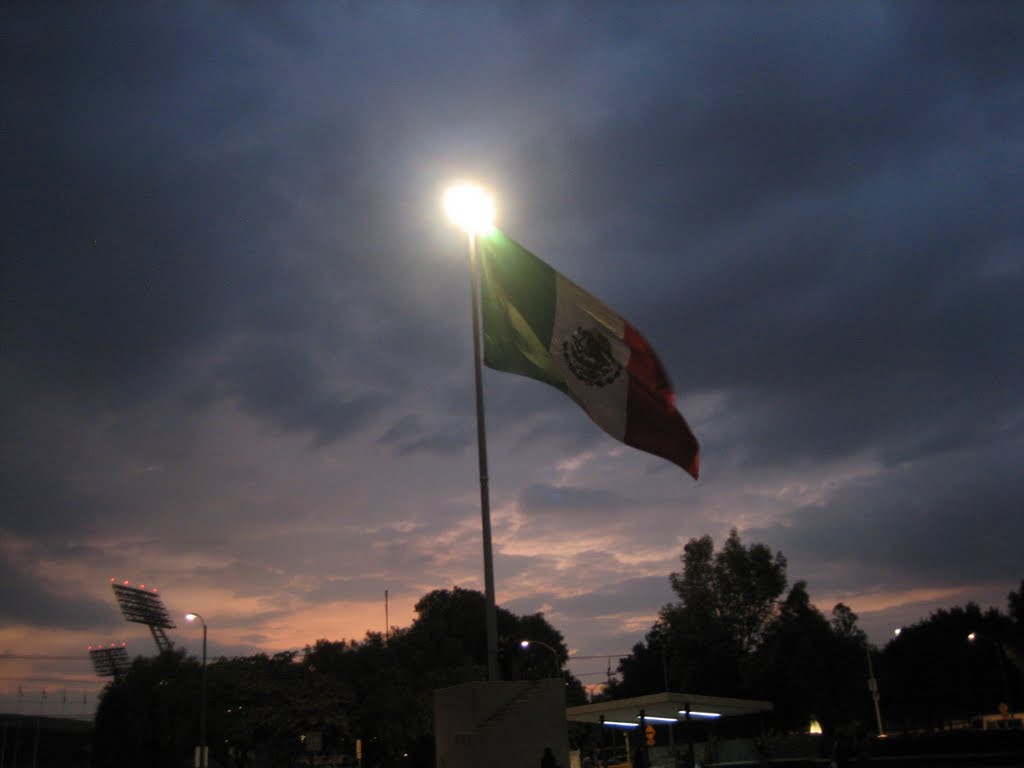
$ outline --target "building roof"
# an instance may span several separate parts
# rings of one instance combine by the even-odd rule
[[[665,692],[649,695],[577,706],[567,708],[567,720],[575,722],[602,723],[602,716],[605,722],[638,723],[641,710],[647,718],[663,718],[685,720],[685,713],[688,707],[695,718],[724,717],[753,714],[772,711],[773,705],[768,701],[754,700],[671,692]]]

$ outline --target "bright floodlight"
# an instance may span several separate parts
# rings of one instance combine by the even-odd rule
[[[451,220],[469,234],[483,233],[489,231],[493,226],[495,211],[493,199],[486,191],[479,187],[471,184],[459,184],[448,189],[444,196],[444,209]]]
[[[525,649],[529,647],[531,641],[527,640],[523,640],[520,642],[520,646]]]

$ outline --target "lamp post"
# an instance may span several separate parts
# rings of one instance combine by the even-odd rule
[[[488,679],[493,682],[499,680],[497,657],[497,630],[487,461],[481,366],[480,333],[479,284],[476,253],[477,234],[488,231],[493,227],[494,207],[492,198],[482,188],[467,184],[460,184],[449,189],[444,196],[444,207],[450,219],[467,233],[469,246],[476,411],[485,591],[485,617],[487,648]]]
[[[1006,706],[1008,712],[1013,713],[1012,704],[1010,700],[1010,695],[1009,686],[1003,659],[1003,649],[1001,643],[992,638],[973,631],[967,635],[968,641],[973,644],[979,639],[985,640],[994,646],[996,653],[1001,680],[1003,691],[1003,702]]]
[[[602,688],[607,684],[603,683],[594,683],[596,684],[585,685],[583,686],[586,691],[589,703],[594,703],[595,696],[600,695],[597,693],[598,689]]]
[[[557,651],[551,646],[541,641],[525,639],[520,642],[520,648],[527,649],[534,644],[539,645],[545,648],[552,653],[555,673],[554,677],[559,678],[561,677],[561,670]]]
[[[868,685],[873,701],[876,718],[877,730],[879,737],[885,737],[880,710],[879,701],[880,695],[877,680],[874,673],[872,657],[869,645],[865,639],[864,645],[867,659],[868,673],[869,671]]]
[[[208,768],[208,749],[206,739],[206,710],[207,688],[207,625],[202,616],[196,613],[188,613],[185,617],[187,621],[192,622],[198,620],[202,625],[203,631],[202,652],[200,718],[200,743],[196,763],[197,768]]]

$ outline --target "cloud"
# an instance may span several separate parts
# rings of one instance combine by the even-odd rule
[[[396,421],[380,436],[379,441],[386,445],[395,445],[400,454],[410,454],[423,451],[440,454],[448,454],[460,452],[473,443],[474,439],[467,424],[451,424],[437,428],[430,428],[423,424],[422,418],[417,414],[407,414]]]
[[[382,398],[369,393],[350,395],[333,392],[319,382],[324,378],[312,361],[310,351],[302,346],[299,339],[265,339],[253,344],[238,358],[223,366],[218,372],[218,381],[227,397],[236,396],[243,408],[288,430],[311,431],[316,445],[326,445],[349,433],[371,418],[382,405]]]
[[[528,514],[540,514],[554,512],[571,512],[578,511],[587,512],[609,508],[619,510],[627,501],[613,491],[580,487],[533,484],[523,490],[520,497],[521,508]]]
[[[769,542],[789,556],[791,578],[809,578],[815,588],[831,592],[858,584],[866,593],[884,586],[889,589],[919,589],[929,585],[947,587],[992,584],[1013,571],[1017,557],[1013,543],[1024,533],[1015,510],[1021,501],[1016,491],[998,480],[1012,475],[1012,457],[1019,449],[1014,443],[997,442],[986,452],[955,451],[927,460],[904,464],[840,487],[818,504],[795,510],[785,521],[768,527],[747,529],[745,536]]]
[[[667,579],[687,538],[739,528],[745,542],[763,540],[789,557],[791,579],[809,578],[812,597],[843,599],[878,625],[951,598],[1004,593],[1016,585],[1022,413],[1023,237],[1017,203],[1021,162],[1021,11],[1002,4],[891,4],[761,8],[702,3],[621,8],[352,6],[252,8],[223,4],[69,9],[3,8],[14,64],[4,81],[4,207],[10,214],[4,274],[0,531],[19,548],[5,552],[9,586],[3,609],[25,623],[68,614],[68,635],[91,628],[110,574],[157,581],[173,601],[223,610],[221,648],[304,644],[306,631],[361,637],[366,628],[323,619],[324,604],[356,623],[387,588],[396,599],[394,624],[431,588],[482,583],[466,241],[443,221],[438,202],[445,179],[473,175],[498,189],[501,227],[631,320],[655,346],[702,444],[702,481],[693,484],[669,463],[623,448],[554,388],[485,370],[490,485],[499,593],[509,606],[545,611],[574,648],[621,652],[642,636],[670,594]],[[100,585],[78,601],[66,582]],[[44,561],[43,582],[26,581]]]
[[[79,585],[61,584],[49,574],[39,572],[23,559],[14,557],[8,550],[0,560],[0,615],[8,626],[24,625],[46,629],[94,630],[113,624],[116,620],[117,613],[112,603],[92,599],[78,593]]]
[[[603,615],[627,614],[636,612],[638,608],[647,609],[652,605],[662,606],[674,600],[674,596],[669,585],[668,573],[662,575],[638,577],[604,584],[588,593],[558,601],[558,613],[575,618],[595,617]]]

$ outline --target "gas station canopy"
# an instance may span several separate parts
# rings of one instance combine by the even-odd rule
[[[633,724],[639,725],[641,710],[646,719],[656,718],[662,722],[673,720],[685,721],[688,710],[691,718],[703,720],[742,715],[748,715],[772,711],[773,705],[768,701],[742,699],[683,693],[664,692],[643,696],[571,707],[567,708],[567,720],[574,722]]]

